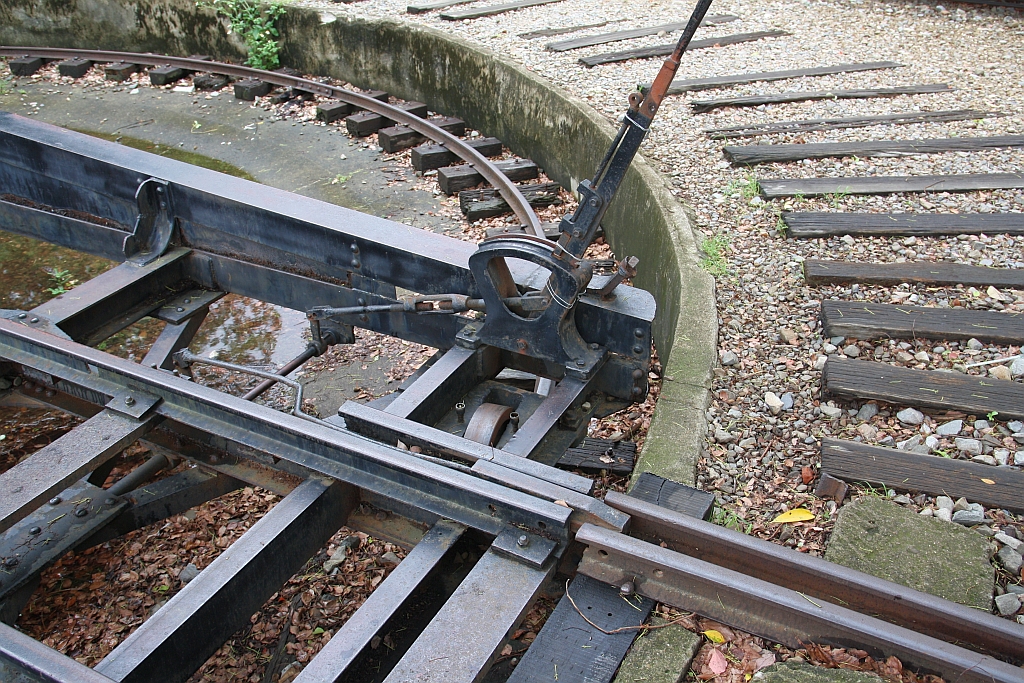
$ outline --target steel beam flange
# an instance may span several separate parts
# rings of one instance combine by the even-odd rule
[[[923,673],[934,673],[957,683],[1021,683],[1021,669],[1006,663],[824,601],[819,602],[797,591],[788,589],[636,539],[587,524],[576,535],[576,540],[588,546],[579,569],[581,573],[613,585],[631,581],[640,595],[686,610],[692,611],[750,633],[796,648],[808,643],[860,648],[877,657],[895,655],[908,667]]]
[[[559,545],[554,541],[532,533],[513,527],[508,527],[497,536],[492,544],[492,549],[501,554],[514,558],[538,569],[543,568],[556,551]]]

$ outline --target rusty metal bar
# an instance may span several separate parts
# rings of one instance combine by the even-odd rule
[[[358,493],[352,486],[311,477],[280,502],[95,667],[97,671],[117,681],[178,683],[186,680],[238,629],[248,622],[251,615],[341,527],[358,501]]]
[[[632,582],[637,592],[658,601],[711,618],[744,631],[796,648],[804,642],[865,649],[874,656],[896,655],[908,668],[941,675],[947,680],[962,683],[1021,683],[1021,669],[1001,661],[859,613],[810,596],[633,538],[586,524],[576,535],[576,540],[588,546],[578,570],[584,574],[613,585]]]
[[[210,72],[241,78],[252,78],[283,87],[290,87],[337,99],[384,116],[388,119],[404,125],[443,145],[475,168],[502,196],[522,223],[538,237],[544,238],[543,229],[534,211],[516,185],[497,169],[489,159],[462,140],[425,119],[411,114],[401,109],[359,93],[304,78],[241,66],[197,59],[114,51],[79,50],[42,47],[21,47],[1,46],[0,56],[17,57],[30,54],[48,59],[62,59],[81,58],[96,62],[123,62],[154,66],[171,66],[195,72]]]
[[[1024,659],[1024,630],[1013,622],[812,556],[615,492],[608,492],[605,504],[631,515],[630,534],[656,544],[665,542],[670,549],[707,562],[881,618],[934,637],[956,642],[966,642],[994,652]]]

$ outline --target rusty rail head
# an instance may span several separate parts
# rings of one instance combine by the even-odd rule
[[[155,66],[169,66],[200,72],[208,72],[241,78],[252,78],[283,87],[290,87],[339,100],[379,114],[408,127],[443,145],[477,170],[497,190],[519,219],[535,236],[544,237],[543,229],[534,211],[516,185],[475,149],[457,137],[424,119],[381,101],[339,87],[300,77],[242,66],[198,59],[167,56],[148,53],[68,49],[62,48],[0,46],[0,56],[13,57],[31,55],[48,59],[62,59],[81,58],[96,62],[123,62]]]

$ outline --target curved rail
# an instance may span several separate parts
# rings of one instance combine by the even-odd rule
[[[11,57],[34,56],[53,60],[79,58],[97,62],[123,62],[153,66],[170,66],[197,72],[207,72],[242,78],[253,78],[282,87],[290,87],[339,100],[382,115],[406,126],[444,146],[475,168],[500,194],[523,224],[538,237],[544,238],[543,229],[534,211],[517,187],[483,155],[457,137],[426,120],[386,103],[352,91],[300,77],[242,66],[206,60],[140,53],[59,48],[0,46],[0,56]]]

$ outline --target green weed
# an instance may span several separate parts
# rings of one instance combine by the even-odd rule
[[[285,7],[277,1],[264,6],[244,0],[198,0],[197,7],[210,8],[230,20],[232,32],[242,37],[248,48],[247,65],[261,69],[272,69],[279,66],[279,46],[277,40],[279,33],[275,26],[276,20],[286,13]]]
[[[11,81],[8,79],[0,79],[0,95],[6,95],[12,93]]]
[[[748,534],[752,531],[753,524],[746,522],[734,511],[724,509],[716,506],[713,511],[712,518],[712,522],[718,525],[737,531]]]
[[[722,235],[717,235],[703,241],[701,247],[703,254],[702,267],[713,276],[718,277],[724,276],[728,274],[728,265],[725,257],[723,253],[729,242],[728,238]]]
[[[738,192],[743,198],[749,200],[756,196],[760,193],[760,189],[759,184],[756,178],[752,173],[748,173],[743,180],[732,181],[727,185],[726,192],[729,194],[734,194]]]
[[[992,411],[988,413],[987,412],[986,418],[989,423],[994,422],[997,415],[999,414],[998,411]]]
[[[57,268],[48,269],[49,277],[53,286],[46,288],[49,293],[55,296],[63,294],[74,287],[78,282],[72,277],[70,271]]]
[[[836,191],[838,192],[829,193],[825,195],[834,209],[839,209],[842,200],[850,194],[848,192],[844,192]]]

